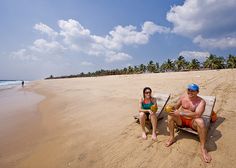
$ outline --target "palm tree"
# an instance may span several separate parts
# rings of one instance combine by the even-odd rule
[[[227,60],[227,68],[236,68],[236,56],[234,56],[230,54]]]
[[[175,64],[174,66],[173,60],[172,62],[169,58],[167,61],[167,68],[166,66],[167,70],[173,71],[175,68]]]
[[[81,71],[80,76],[83,77],[84,75],[83,71],[82,73]]]
[[[188,64],[184,57],[183,56],[179,56],[175,62],[174,62],[176,66],[178,71],[186,69],[186,68]]]
[[[113,70],[114,74],[115,75],[119,75],[120,74],[120,70],[116,68],[116,69]]]
[[[192,59],[188,66],[190,70],[193,70],[200,69],[200,62],[196,59]]]
[[[128,74],[132,74],[134,71],[133,67],[132,66],[128,66]]]
[[[152,73],[153,73],[157,72],[156,63],[155,65],[153,61],[150,61],[147,66],[147,70]]]
[[[166,67],[167,64],[165,62],[161,64],[163,65],[160,66],[160,70],[161,72],[165,72],[167,68]]]
[[[174,62],[173,64],[173,60],[172,62],[169,58],[167,61],[162,64],[160,68],[162,72],[170,71],[174,71],[175,67]]]
[[[160,71],[160,67],[158,62],[156,62],[155,67],[156,65],[156,69],[155,73],[159,73]]]
[[[137,67],[139,66],[134,66],[134,73],[139,73],[140,71],[141,70]]]
[[[123,68],[122,72],[123,74],[127,74],[128,73],[128,69],[126,67],[124,68]]]
[[[205,68],[216,69],[221,69],[225,67],[224,63],[225,61],[223,57],[217,57],[216,55],[210,54],[209,58],[208,56],[207,58],[203,64]]]
[[[146,65],[142,64],[140,64],[139,67],[140,72],[142,73],[146,72],[147,68]]]

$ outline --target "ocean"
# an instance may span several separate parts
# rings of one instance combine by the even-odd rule
[[[12,88],[16,86],[21,86],[21,82],[23,81],[15,80],[0,80],[0,89],[8,89]],[[25,81],[25,83],[27,82],[29,81]]]

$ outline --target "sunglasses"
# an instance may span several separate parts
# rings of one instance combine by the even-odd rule
[[[145,92],[145,94],[151,94],[151,92]]]

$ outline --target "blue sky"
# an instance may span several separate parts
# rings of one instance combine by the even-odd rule
[[[147,1],[139,0],[96,0],[98,1],[80,0],[43,0],[39,1],[33,0],[2,0],[0,3],[0,19],[1,21],[0,32],[1,37],[0,42],[0,79],[20,79],[31,80],[43,78],[51,75],[62,75],[77,74],[81,72],[95,71],[102,68],[105,69],[120,68],[130,65],[138,65],[142,63],[146,63],[151,60],[161,63],[169,58],[174,59],[181,55],[189,59],[195,58],[203,60],[211,53],[223,56],[236,53],[236,23],[235,18],[236,4],[236,0],[164,0],[151,0]]]

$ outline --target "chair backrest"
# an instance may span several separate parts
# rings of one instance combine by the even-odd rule
[[[214,105],[215,107],[216,97],[214,96],[204,96],[198,95],[206,101],[206,105],[204,113],[202,114],[202,118],[203,118],[207,128],[208,129],[210,124],[211,116],[213,111]]]
[[[164,108],[168,101],[170,97],[170,94],[158,93],[153,93],[153,97],[156,98],[157,103],[158,107],[158,110],[156,114],[157,116],[158,117],[164,109]]]
[[[213,111],[214,105],[215,107],[216,97],[214,96],[206,96],[198,95],[206,101],[206,105],[204,113],[203,112],[202,117],[205,123],[206,127],[207,131],[208,130],[210,126],[211,116]],[[186,128],[178,127],[178,129],[182,130],[198,135],[198,132],[190,128]]]

